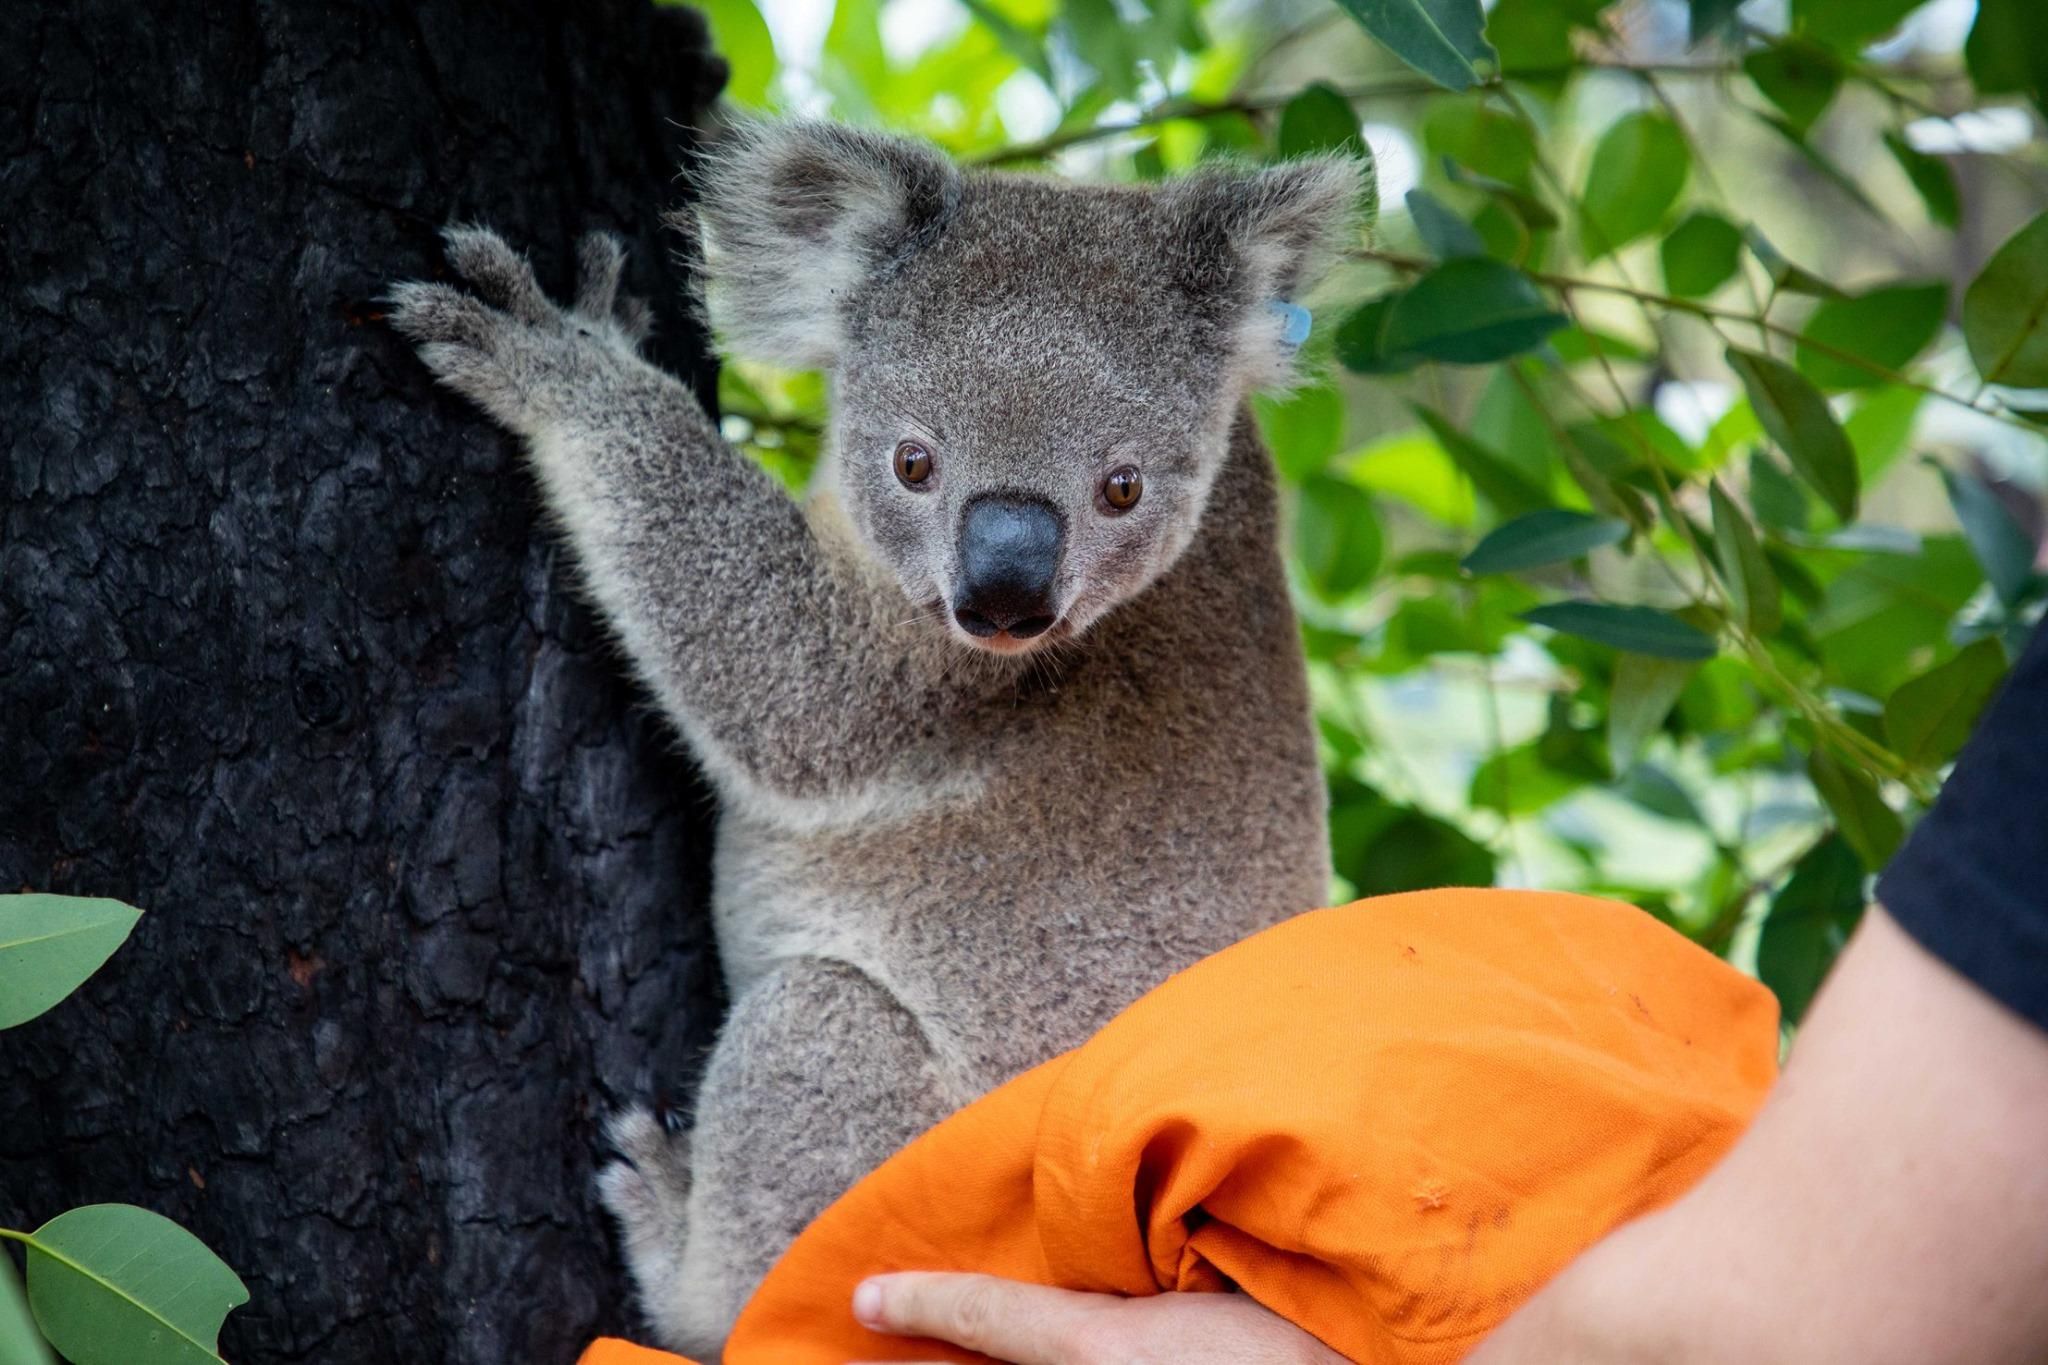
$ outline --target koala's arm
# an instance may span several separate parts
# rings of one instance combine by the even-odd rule
[[[885,730],[892,691],[879,685],[870,630],[876,603],[856,574],[835,568],[800,508],[767,474],[728,445],[685,387],[636,353],[647,327],[645,305],[618,297],[623,251],[611,237],[596,233],[581,243],[577,302],[563,309],[544,296],[524,258],[487,230],[454,228],[446,234],[449,263],[475,292],[416,282],[394,287],[390,318],[443,383],[472,399],[525,442],[546,498],[571,543],[588,588],[623,640],[639,671],[720,781],[792,796],[822,795],[866,777],[889,745],[866,731]]]

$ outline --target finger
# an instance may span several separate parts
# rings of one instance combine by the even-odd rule
[[[529,323],[544,322],[554,311],[526,259],[492,231],[480,227],[452,225],[442,231],[445,252],[450,267],[488,301]]]
[[[1018,1365],[1061,1365],[1059,1345],[1083,1314],[1101,1309],[1102,1297],[1003,1280],[983,1275],[909,1272],[868,1278],[856,1290],[853,1302],[855,1318],[870,1329],[899,1335],[937,1338]]]
[[[388,306],[386,317],[392,327],[417,342],[458,343],[484,349],[495,326],[490,308],[474,297],[447,285],[418,282],[406,282],[393,285],[384,298]]]
[[[613,309],[625,259],[625,251],[619,239],[610,232],[595,231],[586,234],[578,244],[578,283],[575,309],[585,317],[597,320],[608,319]]]

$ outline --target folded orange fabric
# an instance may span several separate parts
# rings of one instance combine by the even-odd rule
[[[850,1360],[979,1360],[971,1353],[866,1332],[848,1311],[853,1287],[867,1274],[906,1269],[967,1269],[1052,1285],[1130,1295],[1236,1286],[1357,1362],[1416,1365],[1457,1359],[1574,1256],[1616,1225],[1678,1197],[1736,1140],[1776,1075],[1777,1008],[1768,991],[1635,908],[1580,896],[1494,890],[1445,890],[1386,897],[1303,915],[1203,961],[1139,1000],[1085,1045],[1014,1080],[920,1137],[827,1210],[774,1268],[741,1317],[725,1353],[726,1365],[841,1365]],[[600,1341],[582,1365],[648,1365],[676,1358]]]

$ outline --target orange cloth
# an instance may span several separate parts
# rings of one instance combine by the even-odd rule
[[[964,1269],[1073,1288],[1133,1295],[1237,1286],[1359,1363],[1413,1365],[1457,1359],[1578,1253],[1618,1224],[1677,1198],[1736,1140],[1776,1075],[1777,1009],[1768,991],[1633,907],[1568,894],[1448,889],[1393,896],[1303,915],[1197,964],[1140,1000],[1085,1045],[1020,1077],[929,1131],[852,1189],[800,1236],[743,1312],[724,1356],[729,1365],[840,1365],[853,1360],[977,1360],[972,1354],[867,1332],[849,1314],[851,1290],[865,1275],[901,1269]],[[582,1365],[653,1365],[663,1357],[600,1341]]]

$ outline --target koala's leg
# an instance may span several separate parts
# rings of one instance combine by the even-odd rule
[[[863,580],[829,560],[799,507],[762,469],[728,446],[685,386],[638,356],[648,312],[617,293],[624,253],[609,235],[586,237],[579,252],[581,279],[574,305],[559,307],[544,295],[524,258],[489,231],[467,227],[446,233],[449,262],[473,292],[439,284],[401,283],[390,292],[390,322],[413,340],[434,373],[524,439],[546,497],[570,540],[587,585],[616,628],[641,673],[720,781],[750,781],[787,794],[814,795],[872,775],[875,764],[904,749],[889,717],[908,735],[925,722],[874,642],[886,606]]]
[[[671,1138],[644,1112],[626,1116],[613,1127],[623,1159],[600,1174],[600,1191],[619,1224],[644,1311],[665,1345],[706,1361],[714,1359],[747,1297],[801,1229],[855,1181],[956,1106],[918,1023],[896,1000],[854,967],[819,959],[801,959],[773,971],[735,1003],[703,1078],[693,1131]]]

